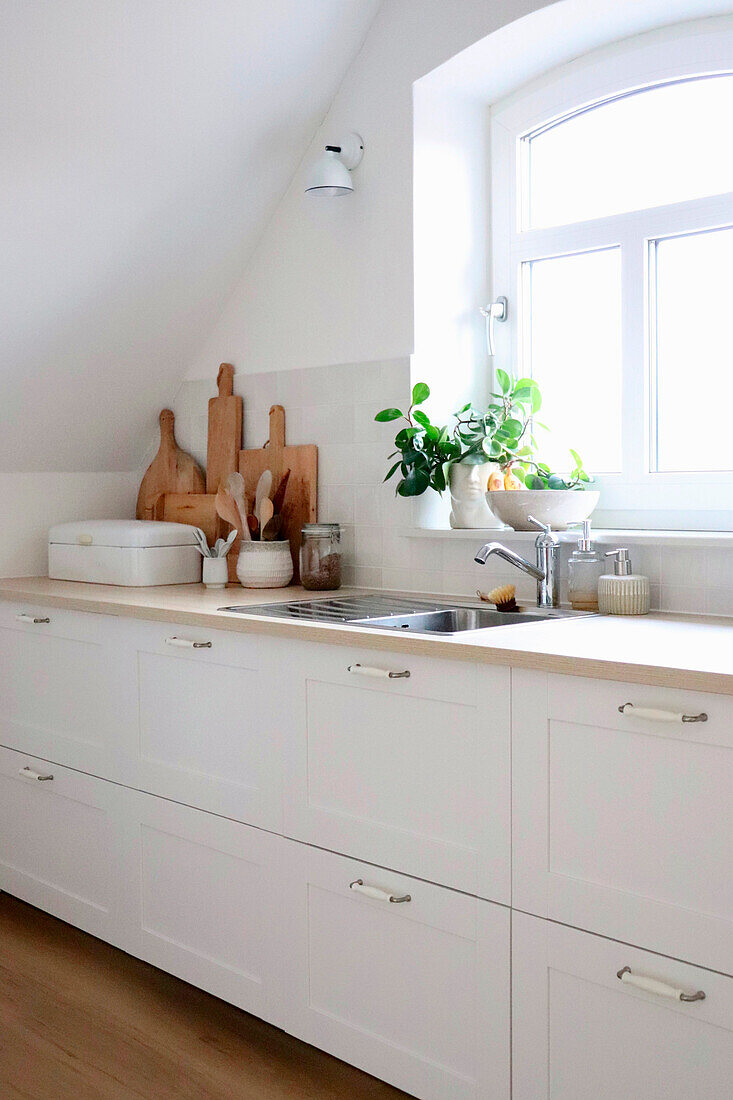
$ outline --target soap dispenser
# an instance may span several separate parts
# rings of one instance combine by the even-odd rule
[[[584,611],[598,611],[598,582],[605,569],[604,557],[594,550],[591,539],[590,521],[586,520],[582,522],[582,534],[578,542],[577,548],[571,555],[568,562],[568,599],[573,609]]]
[[[614,557],[614,570],[612,574],[605,574],[600,577],[598,585],[598,600],[600,612],[605,614],[628,615],[644,615],[650,611],[650,585],[647,576],[633,574],[628,548],[620,548],[606,553],[606,557]]]

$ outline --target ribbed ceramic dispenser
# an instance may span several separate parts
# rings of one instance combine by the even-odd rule
[[[628,615],[644,615],[650,611],[650,588],[649,579],[645,576],[633,573],[628,548],[619,548],[605,553],[607,557],[614,557],[614,573],[600,576],[598,583],[598,599],[599,611],[603,614]]]

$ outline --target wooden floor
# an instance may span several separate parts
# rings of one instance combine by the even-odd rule
[[[0,894],[0,1099],[5,1100],[120,1100],[128,1097],[159,1098],[178,1097],[247,1100],[395,1100],[406,1095],[290,1037],[278,1029],[113,948],[5,894]]]

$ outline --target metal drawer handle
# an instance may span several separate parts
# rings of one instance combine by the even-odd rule
[[[412,901],[411,895],[407,894],[400,896],[395,896],[385,891],[373,886],[365,885],[362,879],[356,879],[348,885],[350,889],[374,899],[391,903],[404,903]]]
[[[703,712],[697,715],[691,715],[654,708],[637,707],[630,701],[618,707],[619,713],[653,721],[672,723],[688,723],[705,722],[709,719],[707,713]]]
[[[410,678],[410,670],[395,672],[370,666],[366,666],[356,663],[348,666],[346,670],[350,673],[369,677],[394,679],[399,678]]]
[[[41,774],[27,766],[19,770],[19,775],[25,778],[40,782],[51,781],[54,779],[53,774]]]
[[[617,972],[617,977],[623,983],[660,996],[684,1002],[694,1002],[704,1000],[706,996],[705,992],[701,990],[689,995],[680,989],[658,980],[640,975],[634,975],[629,967],[625,966]]]
[[[211,649],[213,644],[211,641],[203,642],[199,642],[173,636],[165,639],[165,643],[174,647],[200,649],[206,648]]]
[[[35,617],[29,614],[20,613],[15,615],[16,621],[35,624],[50,624],[50,617]]]

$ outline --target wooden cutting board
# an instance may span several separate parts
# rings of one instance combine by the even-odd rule
[[[155,503],[152,518],[159,521],[183,523],[201,528],[206,536],[209,545],[213,546],[217,538],[223,536],[228,527],[216,512],[215,496],[202,493],[166,493],[160,495]]]
[[[164,409],[159,417],[161,440],[158,453],[142,479],[137,502],[136,515],[137,519],[150,520],[154,518],[154,511],[157,499],[164,493],[203,493],[205,489],[205,479],[203,473],[191,456],[179,448],[175,440],[174,427],[174,414],[170,409]]]
[[[220,486],[238,467],[239,451],[242,445],[242,429],[243,407],[242,397],[233,395],[233,379],[234,369],[231,364],[221,363],[217,379],[218,396],[209,400],[207,469],[206,474],[206,493],[215,494]]]
[[[273,476],[273,495],[286,469],[291,471],[282,511],[283,519],[283,537],[290,540],[294,569],[293,583],[299,583],[299,553],[302,524],[317,522],[317,478],[318,454],[316,445],[287,446],[285,440],[285,412],[283,406],[275,405],[270,408],[270,434],[268,443],[262,448],[255,450],[241,450],[239,456],[239,469],[244,478],[247,494],[253,498],[259,476],[267,469],[271,469]]]

